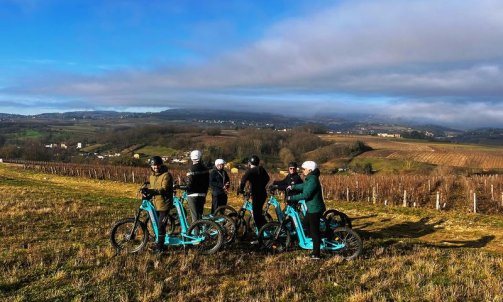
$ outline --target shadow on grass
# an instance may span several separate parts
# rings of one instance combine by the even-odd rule
[[[485,235],[487,236],[483,236],[479,239],[473,240],[444,240],[437,244],[428,243],[424,244],[424,246],[444,249],[463,248],[480,248],[484,247],[490,242],[496,238],[494,235]]]
[[[391,246],[401,239],[415,239],[434,233],[439,230],[444,228],[440,226],[445,220],[431,221],[431,217],[426,217],[416,221],[409,221],[389,226],[379,230],[373,231],[364,230],[369,226],[365,224],[358,227],[357,231],[363,240],[380,239],[384,239]],[[419,246],[444,249],[467,248],[483,248],[497,237],[493,235],[485,235],[478,239],[470,240],[443,240],[437,243],[420,243]],[[379,243],[382,245],[382,241]]]
[[[373,214],[373,215],[364,216],[356,217],[351,217],[350,216],[351,220],[355,220],[364,219],[376,217],[378,216],[377,214]]]
[[[379,230],[373,231],[368,231],[363,229],[369,225],[359,226],[357,230],[361,237],[366,240],[373,238],[418,238],[436,232],[436,230],[441,229],[440,225],[445,221],[442,220],[430,222],[430,217],[426,217],[416,221],[408,221],[393,225],[387,227]]]

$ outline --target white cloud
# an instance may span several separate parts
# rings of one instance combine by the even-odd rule
[[[347,103],[337,103],[337,94],[343,93],[361,98],[367,95],[370,105],[375,96],[400,97],[407,102],[395,107],[396,113],[450,122],[465,116],[461,109],[476,112],[472,119],[482,122],[502,120],[500,107],[496,110],[487,104],[500,104],[503,96],[503,2],[494,0],[399,1],[395,0],[369,1],[345,1],[315,14],[282,21],[273,26],[262,39],[245,48],[234,50],[201,64],[179,67],[163,66],[115,71],[92,77],[77,75],[59,76],[21,82],[4,90],[4,94],[18,94],[27,96],[68,98],[96,106],[174,106],[185,105],[254,107],[247,105],[251,99],[268,108],[276,108],[288,105],[289,99],[279,100],[284,96],[295,94],[303,95],[295,104],[307,107],[306,112],[334,108],[348,108]],[[434,114],[428,111],[441,105],[459,104],[461,98],[464,105],[448,113]],[[318,95],[334,94],[332,101]],[[317,105],[312,107],[313,98]]]

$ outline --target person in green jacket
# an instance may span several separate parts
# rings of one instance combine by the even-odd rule
[[[154,156],[148,161],[152,172],[149,179],[149,193],[152,197],[152,200],[158,216],[159,226],[159,239],[154,250],[157,253],[162,253],[164,249],[164,244],[166,232],[166,224],[162,223],[168,213],[173,201],[173,178],[166,165],[164,165],[161,157],[157,156]]]
[[[286,197],[288,201],[295,201],[306,200],[307,212],[304,221],[313,241],[313,251],[311,255],[311,259],[320,259],[320,246],[321,242],[320,221],[322,215],[326,208],[323,198],[322,189],[319,179],[320,173],[316,163],[313,161],[306,161],[302,164],[303,174],[305,177],[304,183],[289,186],[287,189],[292,190],[298,190],[303,192],[299,194]]]

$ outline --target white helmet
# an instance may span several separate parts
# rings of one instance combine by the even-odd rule
[[[313,161],[306,161],[302,164],[302,168],[307,169],[312,171],[316,169],[317,168],[317,164]]]
[[[215,161],[215,166],[222,164],[225,164],[225,161],[222,159],[218,159],[216,160]]]
[[[190,154],[190,159],[194,161],[199,161],[202,155],[201,151],[197,150],[193,150]]]

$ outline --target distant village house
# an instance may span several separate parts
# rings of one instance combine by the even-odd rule
[[[401,138],[401,135],[400,134],[388,133],[379,133],[377,134],[379,137],[392,138]]]

